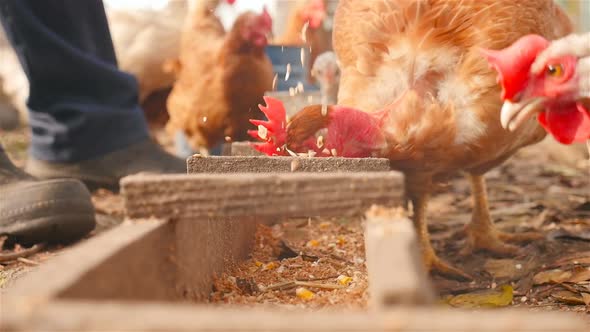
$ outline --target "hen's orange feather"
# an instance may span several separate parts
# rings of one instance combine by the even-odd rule
[[[559,7],[550,0],[465,0],[459,1],[437,0],[372,0],[341,0],[335,17],[334,36],[334,48],[342,65],[339,104],[370,112],[389,109],[388,122],[383,125],[389,145],[383,156],[391,159],[393,166],[405,171],[421,171],[435,173],[445,173],[460,169],[482,172],[504,160],[520,147],[539,141],[545,134],[534,121],[515,133],[506,132],[500,125],[499,117],[501,105],[500,89],[496,81],[496,75],[479,52],[480,48],[500,49],[509,45],[523,35],[534,33],[553,39],[571,32],[571,24]]]

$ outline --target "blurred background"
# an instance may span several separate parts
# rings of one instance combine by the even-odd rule
[[[190,1],[204,3],[210,0],[104,0],[112,36],[120,67],[136,76],[140,86],[140,99],[151,127],[160,142],[173,146],[172,150],[182,157],[197,151],[194,146],[189,147],[183,134],[176,135],[158,135],[168,119],[166,100],[176,77],[170,70],[164,70],[168,61],[179,58],[181,38]],[[267,93],[284,100],[289,114],[311,102],[316,103],[320,97],[320,82],[311,75],[313,62],[318,55],[331,49],[332,16],[338,0],[322,0],[325,14],[318,29],[309,29],[306,40],[302,40],[301,23],[297,21],[302,9],[315,0],[239,0],[231,5],[223,1],[215,1],[215,13],[226,30],[230,29],[239,15],[248,10],[261,12],[265,6],[273,20],[273,37],[266,51],[272,63],[275,76],[272,90]],[[20,127],[22,132],[26,132],[27,113],[25,103],[28,91],[28,83],[14,54],[0,29],[0,124],[0,131]],[[590,0],[555,0],[562,5],[574,21],[578,32],[590,31]],[[218,145],[213,154],[221,153]]]
[[[581,32],[586,31],[590,31],[590,0],[557,0],[566,10],[572,18],[576,24],[577,29]]]
[[[236,18],[238,12],[249,9],[256,10],[261,10],[263,6],[267,6],[272,16],[278,18],[281,14],[286,16],[289,3],[296,0],[243,0],[232,6],[222,5],[219,12],[221,18],[226,27]],[[557,0],[568,12],[576,22],[577,26],[580,31],[590,31],[590,1],[584,0]],[[133,9],[144,8],[156,10],[161,10],[167,5],[169,1],[184,1],[182,0],[104,0],[105,4],[113,8],[124,9]],[[281,20],[277,19],[273,28],[277,31],[283,31],[285,20]],[[283,13],[278,13],[278,11],[283,11]],[[337,3],[337,0],[332,2]]]
[[[221,20],[227,28],[235,19],[240,11],[249,9],[254,10],[261,10],[263,6],[267,6],[272,16],[276,17],[273,28],[278,33],[282,32],[284,28],[285,19],[280,19],[280,17],[286,17],[288,9],[289,3],[296,0],[243,0],[238,2],[233,6],[224,5],[220,6],[219,13]],[[557,0],[568,12],[575,21],[579,31],[590,31],[590,1],[586,0]],[[105,0],[105,4],[113,8],[124,9],[129,9],[146,8],[156,10],[161,10],[167,5],[169,1],[184,1],[182,0]],[[337,4],[337,0],[332,2]]]

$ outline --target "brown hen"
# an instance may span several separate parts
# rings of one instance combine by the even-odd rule
[[[338,153],[339,146],[360,156],[359,148],[365,149],[364,155],[390,158],[392,168],[402,171],[406,179],[406,193],[413,206],[413,219],[420,238],[425,263],[429,268],[450,276],[470,277],[463,272],[440,259],[432,248],[426,222],[426,207],[434,186],[458,171],[465,172],[470,180],[474,199],[472,221],[466,228],[468,246],[463,253],[481,249],[500,255],[515,255],[519,248],[507,242],[535,240],[540,234],[509,234],[497,230],[490,217],[484,174],[507,159],[520,148],[540,141],[546,134],[535,121],[530,121],[514,132],[503,130],[500,121],[501,99],[495,73],[480,52],[480,48],[499,49],[507,47],[523,35],[534,33],[553,40],[571,32],[570,20],[552,0],[464,0],[460,1],[440,0],[340,0],[335,16],[333,43],[342,71],[337,106],[306,108],[287,125],[285,142],[287,149],[296,152],[316,151],[309,143],[317,141],[309,135],[328,135],[322,139],[330,152],[341,157],[347,153]],[[282,151],[275,141],[268,141],[259,147],[277,155]],[[372,119],[361,120],[355,111],[371,113]],[[355,134],[345,141],[337,130]],[[376,126],[380,134],[362,126]]]
[[[463,272],[447,264],[436,255],[431,245],[426,222],[426,207],[434,183],[457,171],[465,171],[470,179],[474,200],[472,221],[467,227],[468,249],[482,249],[503,255],[518,253],[518,248],[505,242],[536,239],[536,234],[513,235],[501,232],[496,229],[490,216],[484,174],[507,159],[519,148],[540,141],[546,134],[533,120],[516,132],[508,132],[500,126],[500,88],[496,82],[496,76],[480,53],[480,48],[500,49],[508,46],[523,35],[534,33],[553,39],[569,34],[572,28],[569,19],[552,0],[469,0],[459,1],[437,0],[379,0],[375,1],[341,0],[335,18],[334,47],[342,66],[342,77],[339,94],[339,104],[371,112],[385,109],[389,110],[387,119],[381,126],[388,143],[381,155],[390,158],[392,167],[405,173],[407,197],[413,202],[414,220],[422,244],[424,259],[428,266],[446,274],[465,276]]]
[[[267,37],[271,31],[272,22],[266,8],[262,14],[247,12],[240,15],[235,22],[231,30],[226,33],[218,19],[212,13],[210,6],[218,1],[205,1],[206,6],[195,6],[190,10],[187,25],[182,35],[180,57],[172,66],[177,74],[177,79],[167,102],[170,119],[166,128],[172,135],[180,130],[186,135],[191,146],[195,150],[209,149],[226,139],[239,141],[247,139],[248,119],[262,117],[257,107],[266,91],[272,90],[273,70],[272,65],[265,52]]]

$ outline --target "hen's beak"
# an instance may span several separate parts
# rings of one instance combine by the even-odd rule
[[[538,113],[544,111],[547,98],[543,97],[537,97],[529,99],[520,102],[514,103],[510,101],[505,101],[501,110],[501,124],[503,128],[513,131],[520,127],[533,116]]]

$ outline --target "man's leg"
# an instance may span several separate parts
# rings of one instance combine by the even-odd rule
[[[138,102],[137,82],[134,78],[118,69],[103,5],[100,0],[1,0],[0,5],[0,15],[7,34],[18,55],[30,83],[30,95],[28,101],[32,133],[31,152],[32,156],[26,170],[41,178],[76,177],[93,186],[116,187],[120,177],[141,171],[164,172],[181,172],[185,170],[184,162],[165,153],[150,141],[145,120]]]
[[[94,158],[147,138],[148,134],[146,124],[138,102],[136,80],[130,75],[118,70],[104,9],[101,0],[2,0],[0,4],[2,22],[9,38],[18,55],[30,83],[30,93],[28,102],[32,132],[31,152],[35,158],[48,161],[71,162]]]

